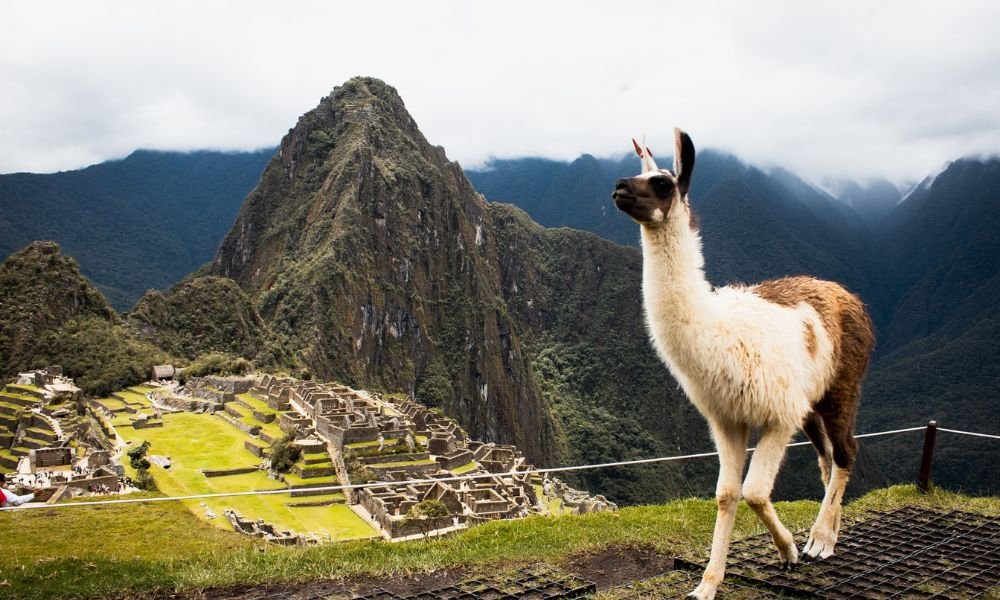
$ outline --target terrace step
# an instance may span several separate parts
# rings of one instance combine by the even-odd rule
[[[238,406],[236,402],[229,402],[224,405],[225,412],[237,419],[241,419],[249,417],[250,411],[241,406]]]
[[[269,434],[265,431],[262,428],[258,433],[259,440],[260,439],[268,444],[272,444],[279,440],[280,436],[276,437]]]
[[[12,417],[21,411],[23,407],[6,402],[7,401],[0,400],[0,415],[4,415]]]
[[[45,429],[37,427],[33,427],[26,429],[26,434],[32,438],[38,440],[45,441],[50,443],[58,440],[58,434],[50,429]]]
[[[328,466],[310,468],[299,465],[294,466],[292,470],[304,479],[333,476],[335,472],[333,465],[328,463]]]
[[[11,451],[4,449],[0,449],[0,468],[12,470],[17,468],[19,461],[19,457],[11,453]]]
[[[45,396],[43,392],[37,388],[26,386],[22,386],[14,384],[7,384],[2,393],[10,393],[33,397],[39,400],[44,400]]]
[[[32,407],[39,404],[40,400],[36,398],[16,393],[4,392],[0,392],[0,402],[16,405],[20,407]]]
[[[24,448],[30,449],[34,449],[45,448],[51,446],[51,442],[26,436],[22,438],[21,443]]]

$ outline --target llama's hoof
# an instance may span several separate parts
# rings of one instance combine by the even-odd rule
[[[823,533],[815,532],[810,535],[809,539],[803,549],[803,560],[807,562],[809,561],[830,558],[834,553],[837,540],[837,536]]]
[[[787,546],[783,547],[779,546],[778,549],[781,568],[784,570],[789,571],[793,570],[799,561],[799,552],[793,540]]]
[[[693,591],[688,594],[685,598],[697,600],[713,600],[715,596],[715,591],[714,587],[709,586],[704,583],[702,583]]]

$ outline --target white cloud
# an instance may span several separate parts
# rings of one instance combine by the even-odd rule
[[[582,152],[607,155],[627,151],[629,137],[648,133],[651,146],[669,154],[671,127],[682,124],[700,146],[729,149],[754,162],[780,164],[815,178],[884,176],[914,180],[958,155],[1000,151],[1000,70],[1000,42],[994,32],[1000,5],[985,1],[963,3],[947,9],[929,2],[841,3],[761,2],[728,5],[650,2],[393,2],[368,3],[310,2],[112,2],[58,3],[38,1],[3,4],[0,14],[0,172],[62,170],[124,155],[136,148],[181,149],[206,148],[247,149],[276,144],[289,127],[334,86],[355,75],[376,75],[396,87],[429,140],[469,167],[491,156],[542,155],[569,159]]]

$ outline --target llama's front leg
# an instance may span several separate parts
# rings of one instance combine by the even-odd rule
[[[746,458],[746,446],[749,430],[744,426],[723,426],[713,424],[712,431],[719,454],[720,470],[716,491],[717,513],[709,562],[700,584],[688,597],[700,600],[712,600],[724,577],[726,560],[740,494],[742,473]]]
[[[792,534],[780,521],[770,499],[776,477],[788,443],[792,435],[792,431],[781,429],[769,429],[763,431],[751,461],[747,476],[743,486],[743,495],[748,504],[769,531],[778,551],[782,565],[785,569],[791,569],[798,561],[798,553]]]

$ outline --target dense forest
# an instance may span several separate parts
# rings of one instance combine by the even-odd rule
[[[250,153],[136,151],[123,160],[106,162],[80,170],[49,174],[16,173],[0,175],[0,257],[5,257],[36,240],[53,240],[80,263],[82,273],[96,285],[118,311],[128,310],[149,289],[166,289],[208,261],[273,152],[273,148]]]

